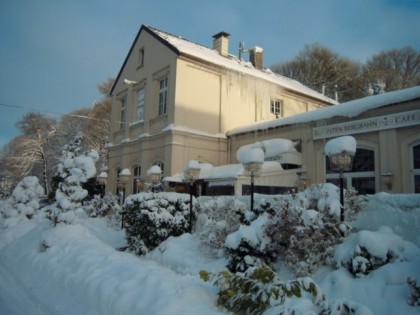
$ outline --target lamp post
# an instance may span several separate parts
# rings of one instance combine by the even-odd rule
[[[254,206],[254,179],[256,176],[260,176],[265,155],[263,150],[259,148],[247,148],[243,149],[239,149],[237,152],[237,157],[239,161],[243,164],[244,168],[244,175],[247,175],[251,177],[251,203],[250,208],[252,213]]]
[[[131,175],[131,173],[129,169],[123,169],[118,175],[117,187],[118,187],[120,198],[120,204],[123,204],[125,197],[125,190],[126,184],[129,180]]]
[[[394,176],[392,172],[385,172],[381,174],[382,179],[382,183],[386,186],[389,191],[392,187],[393,176]]]
[[[151,187],[152,192],[155,192],[156,188],[154,187],[160,182],[162,174],[161,168],[157,165],[153,165],[148,169],[147,173],[149,180],[152,184],[152,189]]]
[[[97,177],[97,182],[100,187],[100,192],[101,198],[103,198],[105,194],[105,187],[107,183],[107,180],[108,176],[106,172],[101,172]]]
[[[185,175],[190,184],[189,188],[190,200],[190,204],[189,225],[189,231],[192,235],[192,227],[193,207],[193,193],[194,185],[195,181],[199,178],[200,170],[202,169],[200,169],[198,161],[192,160],[187,163],[187,164],[185,168]]]
[[[329,157],[330,161],[330,167],[332,171],[339,172],[340,196],[341,209],[340,216],[340,221],[343,222],[344,220],[344,191],[343,172],[347,172],[351,170],[353,164],[353,160],[356,150],[356,141],[353,137],[349,136],[338,137],[327,142],[325,147],[326,153]]]
[[[309,186],[310,182],[310,180],[308,176],[307,175],[307,171],[306,166],[301,166],[303,167],[299,170],[297,172],[298,179],[297,180],[296,185],[299,191],[303,191],[304,190]]]

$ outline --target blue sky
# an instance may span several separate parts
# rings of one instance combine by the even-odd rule
[[[246,46],[261,46],[264,50],[264,66],[268,67],[274,63],[291,60],[303,49],[304,45],[317,42],[350,59],[363,62],[372,55],[391,48],[402,48],[409,45],[420,51],[420,0],[414,0],[253,0],[147,0],[0,0],[0,147],[19,134],[14,124],[30,110],[4,106],[9,105],[65,114],[82,107],[89,107],[101,97],[96,88],[97,84],[116,76],[141,25],[146,24],[210,47],[212,43],[212,36],[222,30],[230,33],[230,52],[237,54],[238,41],[244,41]]]

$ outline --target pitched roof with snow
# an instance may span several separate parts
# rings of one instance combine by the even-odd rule
[[[199,44],[192,42],[181,37],[163,31],[150,26],[142,25],[136,37],[120,71],[115,82],[117,82],[124,67],[128,59],[141,32],[146,31],[166,46],[177,54],[198,59],[235,71],[259,78],[279,85],[286,89],[291,90],[330,104],[336,104],[336,101],[310,88],[295,80],[273,73],[270,69],[258,70],[251,63],[240,59],[234,55],[230,55],[226,57],[221,55],[215,50]],[[115,83],[110,92],[112,93],[116,83]]]
[[[351,118],[359,115],[367,111],[386,106],[401,103],[412,101],[420,98],[420,86],[405,89],[371,96],[315,110],[278,119],[256,123],[233,129],[227,133],[228,136],[272,128],[294,124],[305,123],[326,119],[330,119],[334,117],[344,117]]]

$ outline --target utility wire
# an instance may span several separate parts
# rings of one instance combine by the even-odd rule
[[[25,107],[23,106],[0,103],[0,106],[12,108],[27,110],[45,113],[57,115],[62,116],[68,116],[87,119],[98,121],[108,122],[111,123],[111,121],[109,120],[103,119],[99,119],[83,115],[72,114],[68,114],[60,113],[52,111],[39,109],[35,108]],[[125,124],[126,122],[115,121],[115,123],[119,123],[119,124],[123,123]]]

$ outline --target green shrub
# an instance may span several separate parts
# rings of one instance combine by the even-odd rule
[[[263,264],[262,266],[254,268],[250,268],[244,273],[239,273],[233,274],[228,271],[224,271],[217,274],[210,273],[206,271],[201,271],[200,276],[204,281],[208,281],[219,288],[218,300],[218,304],[237,314],[261,314],[270,308],[279,305],[284,304],[287,299],[298,298],[308,299],[320,310],[319,314],[326,310],[325,298],[320,289],[312,279],[307,277],[284,282],[279,279],[274,271],[270,269],[267,265]]]
[[[122,210],[123,218],[123,227],[125,230],[129,249],[138,254],[144,254],[157,247],[164,241],[171,236],[178,236],[189,231],[189,221],[190,217],[189,208],[189,195],[185,194],[169,193],[141,193],[139,194],[130,196],[127,198]]]

